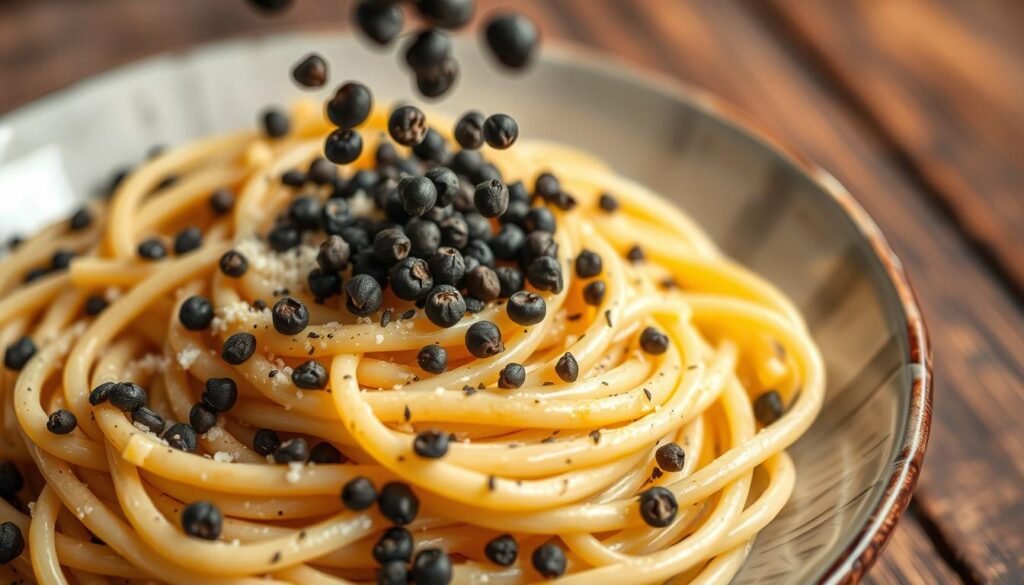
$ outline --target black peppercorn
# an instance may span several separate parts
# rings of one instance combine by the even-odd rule
[[[500,329],[493,322],[487,321],[481,321],[471,324],[466,332],[465,339],[466,346],[470,353],[476,357],[481,359],[491,357],[504,351],[505,348],[503,343]]]
[[[338,89],[333,97],[326,103],[326,112],[330,121],[341,129],[351,129],[357,127],[365,121],[371,112],[373,104],[372,92],[364,85],[356,82],[347,82]]]
[[[424,308],[425,313],[430,321],[440,327],[451,327],[458,323],[466,312],[466,304],[462,296],[457,289],[449,285],[437,285],[428,294]]]
[[[401,178],[398,184],[398,195],[403,208],[412,216],[421,216],[434,206],[437,199],[437,191],[432,180],[422,176],[410,176]]]
[[[396,525],[403,526],[412,522],[418,514],[419,500],[407,484],[399,482],[389,482],[382,487],[378,501],[378,505],[382,514]]]
[[[526,371],[524,367],[517,363],[509,363],[500,371],[499,375],[498,384],[500,388],[509,389],[518,388],[522,386],[525,381],[526,375]]]
[[[218,423],[217,413],[204,403],[197,403],[190,409],[189,418],[189,425],[199,434],[205,434]]]
[[[348,481],[343,487],[341,491],[341,499],[345,507],[353,511],[361,511],[366,509],[373,505],[377,500],[377,492],[371,481],[365,477],[359,476]]]
[[[77,426],[77,419],[73,413],[64,409],[59,409],[49,415],[46,425],[47,430],[54,434],[63,435],[71,433]]]
[[[485,118],[481,113],[476,111],[467,111],[457,122],[454,129],[454,136],[456,140],[463,148],[470,149],[478,149],[484,144],[483,129]]]
[[[472,18],[475,6],[475,0],[422,0],[415,5],[420,14],[433,25],[448,29],[459,28],[466,25]]]
[[[453,570],[450,558],[442,549],[428,548],[417,553],[412,564],[412,581],[418,585],[447,585],[451,582]]]
[[[87,228],[92,222],[93,218],[91,213],[88,208],[83,207],[76,211],[69,220],[69,229],[73,231],[78,231]]]
[[[674,493],[666,488],[660,486],[656,486],[648,489],[640,495],[640,511],[644,522],[650,526],[659,528],[669,526],[675,518],[678,510],[678,505]]]
[[[656,450],[655,457],[658,467],[662,470],[668,472],[677,472],[683,469],[685,461],[685,452],[677,443],[667,443]]]
[[[306,56],[293,67],[291,74],[294,81],[300,86],[313,89],[321,87],[326,83],[328,75],[328,66],[326,61],[319,55],[315,53],[311,53]]]
[[[378,2],[374,0],[361,0],[356,6],[354,20],[359,30],[371,40],[380,45],[388,45],[401,31],[404,24],[404,17],[401,9],[398,4],[387,2]]]
[[[184,229],[176,235],[173,246],[175,255],[182,255],[193,251],[201,247],[203,242],[202,231],[197,227],[189,227]]]
[[[431,274],[434,280],[435,284],[456,285],[463,279],[465,272],[465,264],[462,256],[460,252],[454,248],[450,247],[440,247],[430,258],[428,262]]]
[[[499,231],[488,243],[495,257],[500,260],[513,260],[519,256],[526,241],[526,235],[520,227],[514,224],[507,223],[502,225]]]
[[[297,299],[290,297],[283,297],[273,306],[272,313],[272,320],[275,330],[284,335],[296,335],[302,332],[309,324],[309,313],[304,303]]]
[[[573,382],[577,380],[579,373],[579,366],[577,361],[571,353],[567,352],[557,360],[555,367],[555,371],[559,378],[566,382]]]
[[[283,224],[273,228],[267,235],[267,239],[271,249],[277,252],[285,252],[297,247],[301,244],[301,233],[297,226],[287,224]]]
[[[419,258],[406,257],[391,268],[389,275],[392,290],[398,298],[405,300],[415,300],[425,297],[433,287],[433,280],[427,262]]]
[[[665,352],[668,348],[669,340],[665,334],[653,327],[646,327],[642,332],[640,336],[640,347],[647,353],[655,355],[659,355]]]
[[[484,28],[484,38],[488,47],[498,62],[506,67],[516,69],[523,68],[531,62],[536,50],[539,39],[539,33],[536,25],[523,15],[516,13],[502,13],[489,19]]]
[[[495,271],[488,267],[484,266],[478,266],[468,273],[465,278],[465,285],[469,294],[485,302],[497,299],[501,291],[501,284]]]
[[[506,149],[513,145],[518,138],[519,130],[518,123],[511,117],[505,114],[499,114],[490,115],[486,120],[483,126],[483,136],[488,145],[496,149]]]
[[[607,213],[614,213],[619,207],[619,203],[612,195],[605,193],[600,195],[598,203],[600,209]]]
[[[202,501],[197,501],[186,506],[182,512],[181,521],[184,532],[188,535],[208,540],[217,540],[221,534],[223,522],[222,514],[213,503]]]
[[[25,548],[25,542],[21,531],[17,524],[5,520],[0,526],[0,565],[6,565],[22,554]]]
[[[132,411],[131,416],[133,424],[144,427],[148,431],[158,435],[163,431],[165,424],[164,418],[148,407],[143,406]]]
[[[415,106],[407,105],[396,108],[391,114],[388,123],[388,131],[393,140],[399,144],[411,147],[416,145],[423,141],[427,131],[426,118],[423,112]]]
[[[348,265],[351,253],[350,246],[341,236],[335,235],[331,235],[321,244],[317,256],[317,262],[321,269],[326,272],[338,272],[344,270]]]
[[[119,382],[108,388],[107,393],[107,400],[115,407],[125,412],[130,412],[145,405],[148,399],[147,392],[139,385],[129,382]]]
[[[318,302],[328,298],[332,297],[341,293],[343,281],[341,275],[337,272],[324,272],[321,268],[317,268],[309,272],[307,279],[307,284],[308,288]]]
[[[475,211],[467,211],[463,213],[463,217],[466,222],[469,240],[481,240],[488,243],[492,238],[492,229],[491,222],[482,215]]]
[[[598,280],[590,283],[585,286],[583,290],[583,299],[588,305],[599,306],[604,300],[606,289],[605,281]]]
[[[534,569],[544,577],[549,579],[559,577],[565,573],[567,563],[564,551],[559,546],[552,542],[548,542],[535,549],[531,558]]]
[[[575,267],[576,273],[579,278],[589,278],[600,275],[602,269],[602,258],[597,254],[588,250],[583,250],[577,257],[575,261]]]
[[[244,363],[255,353],[256,347],[256,338],[252,334],[245,332],[233,334],[226,339],[222,347],[221,357],[228,363],[232,365],[240,365]]]
[[[517,324],[527,326],[538,324],[546,317],[546,304],[543,298],[536,293],[524,291],[518,291],[509,298],[506,309],[510,319]]]
[[[321,209],[320,226],[325,233],[332,235],[338,235],[343,233],[348,228],[353,227],[348,203],[344,199],[336,198],[331,198],[326,201]]]
[[[549,256],[542,256],[532,261],[527,268],[527,278],[531,285],[539,290],[560,293],[563,287],[563,282],[561,270],[561,266],[556,259]]]
[[[769,390],[759,395],[754,402],[754,411],[755,417],[762,425],[767,426],[778,420],[784,413],[784,408],[780,394],[774,390]]]
[[[304,463],[310,458],[308,444],[304,438],[299,437],[286,440],[274,451],[273,456],[274,461],[279,464],[290,463]]]
[[[280,12],[291,7],[293,0],[249,0],[249,4],[261,11],[268,13]]]
[[[481,265],[494,268],[495,264],[495,258],[493,253],[487,243],[482,240],[470,240],[462,251],[465,262],[469,259],[475,259]],[[467,266],[467,274],[473,267]]]
[[[406,561],[395,560],[384,562],[377,573],[376,585],[408,585],[409,581],[408,568],[407,570]]]
[[[238,391],[237,386],[234,380],[230,378],[215,378],[206,379],[205,390],[202,395],[202,401],[215,412],[225,412],[231,409],[236,403],[238,396]]]
[[[509,201],[509,193],[505,184],[499,180],[493,178],[493,180],[482,182],[476,186],[474,193],[474,204],[477,210],[485,217],[498,217],[506,211]]]
[[[379,563],[384,564],[390,561],[402,561],[407,562],[411,560],[414,548],[414,543],[412,535],[407,529],[400,527],[391,527],[384,532],[381,537],[373,547],[372,552],[374,559]]]
[[[290,121],[287,115],[275,108],[271,108],[264,111],[262,118],[263,126],[265,134],[270,138],[280,138],[286,136],[290,130]]]
[[[75,255],[74,251],[68,250],[58,250],[53,255],[51,261],[51,269],[55,271],[67,269]]]
[[[299,229],[305,231],[318,229],[320,227],[321,213],[321,205],[318,199],[312,196],[301,196],[294,199],[288,206],[288,219]]]
[[[447,368],[447,353],[445,349],[437,345],[431,344],[420,349],[417,356],[417,362],[420,368],[430,373],[437,374],[443,373]]]
[[[441,230],[441,241],[442,245],[458,249],[464,248],[469,241],[468,232],[468,227],[464,218],[459,214],[455,214],[445,218],[438,224]]]
[[[238,278],[244,275],[248,268],[248,261],[246,257],[240,253],[234,250],[229,250],[220,258],[219,265],[222,273],[229,277]]]
[[[345,287],[347,295],[346,308],[352,313],[358,316],[368,316],[376,312],[383,303],[383,294],[380,284],[371,276],[367,274],[356,274]]]
[[[515,293],[523,289],[525,280],[524,276],[520,270],[514,267],[508,266],[500,266],[494,269],[498,279],[500,287],[499,292],[499,298],[509,298]]]
[[[186,452],[194,452],[198,446],[198,437],[196,432],[189,424],[179,423],[168,428],[163,437],[171,447]]]
[[[556,220],[551,210],[545,207],[533,207],[528,210],[523,220],[523,228],[529,232],[534,232],[539,231],[553,233],[556,231],[557,225]]]
[[[430,161],[438,163],[442,162],[447,158],[448,150],[447,140],[438,132],[430,127],[427,132],[422,142],[412,148],[413,154],[422,161]]]
[[[449,35],[435,28],[427,28],[414,35],[406,46],[405,55],[406,64],[414,71],[420,71],[441,65],[449,56],[451,52],[451,41]]]
[[[343,454],[333,445],[325,441],[321,441],[314,446],[310,452],[310,462],[318,464],[339,464],[343,462]]]
[[[353,129],[339,129],[332,132],[326,139],[324,145],[324,154],[327,159],[336,164],[342,165],[351,163],[358,159],[362,152],[363,148],[363,141],[359,132]]]
[[[437,98],[448,92],[455,84],[458,78],[460,69],[457,61],[452,58],[448,58],[438,65],[415,71],[415,81],[417,89],[421,95],[427,98]]]
[[[627,252],[626,256],[629,261],[633,263],[636,263],[644,261],[645,255],[642,248],[638,245],[633,245]]]
[[[222,215],[230,211],[234,207],[235,198],[232,192],[226,188],[220,188],[213,192],[209,200],[210,208],[218,215]]]
[[[94,406],[102,403],[108,400],[110,390],[117,384],[109,381],[101,384],[91,390],[89,397],[89,403]]]
[[[270,455],[280,447],[281,441],[277,433],[269,429],[260,429],[254,434],[253,443],[253,449],[258,455],[265,456]]]
[[[336,165],[321,157],[315,157],[312,161],[307,172],[308,180],[316,185],[326,185],[331,183],[338,177],[338,169]]]
[[[108,302],[102,296],[92,295],[87,298],[84,305],[85,313],[90,316],[96,316],[103,312],[108,306]]]
[[[328,380],[328,374],[325,368],[318,362],[314,360],[309,360],[296,367],[293,371],[291,378],[294,384],[300,388],[310,390],[322,390],[327,386]]]
[[[449,445],[449,434],[436,430],[427,430],[417,434],[413,442],[413,449],[416,454],[424,458],[437,459],[442,457],[447,453]]]
[[[209,327],[214,317],[214,309],[212,304],[207,298],[200,296],[191,296],[181,306],[179,310],[179,320],[186,329],[192,331],[200,331]]]
[[[435,205],[445,207],[452,204],[454,202],[459,189],[459,182],[458,177],[450,168],[439,166],[428,170],[425,174],[425,178],[429,180],[434,186],[436,194],[436,201]]]
[[[283,173],[280,180],[283,185],[296,188],[300,188],[304,186],[308,179],[306,173],[298,169],[291,169]]]
[[[535,181],[534,192],[536,195],[546,201],[552,201],[561,191],[560,183],[557,177],[550,173],[544,172],[539,175]]]
[[[559,248],[551,233],[547,231],[533,231],[528,235],[524,244],[521,250],[521,265],[527,268],[534,259],[545,256],[556,258]]]
[[[410,255],[420,258],[428,258],[436,252],[440,244],[441,238],[441,232],[437,224],[430,220],[414,217],[405,224],[404,230],[411,243]]]
[[[377,261],[389,266],[405,258],[409,253],[411,249],[411,242],[401,228],[389,228],[380,231],[375,235],[373,243],[373,256]]]
[[[167,255],[167,251],[163,242],[158,237],[154,237],[141,241],[138,246],[137,252],[140,257],[147,260],[159,260],[164,259]]]
[[[4,356],[4,365],[9,369],[16,371],[20,371],[35,354],[38,349],[32,339],[27,336],[23,336],[6,348]]]
[[[502,534],[487,542],[484,549],[485,555],[490,561],[500,566],[510,566],[514,564],[518,556],[518,544],[514,537],[508,534]]]

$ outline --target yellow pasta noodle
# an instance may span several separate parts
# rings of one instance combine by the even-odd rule
[[[308,233],[292,251],[274,252],[263,237],[299,191],[280,182],[283,172],[306,167],[320,153],[329,125],[304,104],[292,110],[292,133],[276,140],[251,131],[215,137],[174,148],[135,167],[109,200],[90,203],[91,226],[71,231],[66,223],[47,228],[10,253],[0,268],[0,343],[9,348],[24,336],[36,347],[26,364],[2,372],[2,459],[18,469],[25,485],[0,504],[0,521],[14,523],[25,537],[25,553],[0,569],[5,578],[41,583],[320,584],[375,582],[374,545],[393,522],[375,506],[355,511],[343,505],[339,491],[353,478],[364,477],[379,489],[390,481],[409,485],[420,503],[410,529],[417,550],[440,549],[451,560],[454,583],[520,584],[544,580],[532,559],[539,546],[557,546],[567,564],[559,582],[586,584],[659,583],[676,576],[690,583],[726,583],[740,570],[755,537],[780,511],[793,491],[796,469],[785,451],[808,428],[821,406],[824,389],[822,360],[796,309],[774,286],[723,256],[694,220],[646,188],[568,146],[524,141],[505,151],[483,151],[507,181],[532,186],[540,173],[553,172],[577,204],[570,210],[549,206],[558,222],[554,237],[565,286],[542,292],[547,316],[538,324],[521,326],[508,317],[505,300],[491,301],[450,328],[437,327],[415,304],[384,291],[382,311],[361,319],[345,309],[345,294],[317,301],[306,282],[324,233]],[[187,424],[209,378],[233,378],[239,398],[190,453],[177,448],[110,402],[92,403],[89,394],[104,382],[134,382],[147,390],[149,407],[167,423]],[[253,447],[259,428],[334,446],[344,462],[279,464]],[[202,229],[202,247],[157,261],[139,257],[138,244],[155,236],[165,243],[188,225]],[[213,541],[183,531],[181,510],[195,501],[211,502],[223,515],[223,529]],[[338,167],[343,181],[374,164],[374,151],[387,134],[387,112],[377,110],[360,130],[366,143],[358,161]],[[268,306],[287,294],[305,303],[309,325],[293,336],[277,332]],[[467,328],[484,320],[498,325],[505,350],[479,359],[466,346]],[[667,489],[679,509],[664,527],[648,525],[642,494],[653,488]],[[188,330],[178,318],[181,304],[195,294],[211,299],[216,315],[208,329]],[[236,332],[255,336],[256,353],[237,366],[221,359],[222,344]],[[433,428],[453,437],[443,458],[425,458],[413,447],[416,434]],[[325,390],[301,389],[291,380],[297,366],[311,359],[330,373]],[[417,365],[417,351],[432,343],[447,350],[448,370],[432,375]],[[518,543],[517,559],[504,567],[492,561],[484,546],[502,534]],[[22,281],[61,249],[75,252],[69,268]],[[583,249],[601,256],[601,275],[581,279],[573,263]],[[224,275],[218,263],[230,249],[245,255],[249,268],[241,278]],[[670,442],[686,454],[679,469],[660,469],[656,451]],[[515,388],[499,388],[499,374],[512,362],[526,367],[525,383]],[[73,414],[78,426],[65,435],[48,428],[49,415],[61,408]],[[648,326],[668,337],[664,353],[644,351],[639,340]],[[208,200],[217,188],[236,194],[231,211],[216,214]],[[369,196],[359,193],[347,202],[354,213],[380,214]],[[566,382],[558,365],[568,351],[578,365],[578,379]],[[606,287],[598,305],[587,304],[583,290],[597,279]],[[301,192],[326,200],[333,187],[311,185]],[[785,411],[764,413],[771,392]],[[614,212],[599,202],[608,193],[619,203]]]

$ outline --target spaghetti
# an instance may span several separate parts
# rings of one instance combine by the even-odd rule
[[[555,218],[553,259],[563,282],[545,289],[521,285],[544,300],[545,314],[535,325],[512,320],[505,298],[473,303],[452,327],[439,327],[427,315],[430,305],[400,299],[387,287],[373,313],[359,317],[346,307],[361,293],[352,289],[319,300],[306,276],[315,271],[322,230],[303,230],[288,251],[266,237],[300,191],[320,202],[341,191],[351,216],[384,217],[370,195],[352,188],[355,171],[380,172],[391,153],[418,165],[417,157],[386,145],[387,115],[375,110],[364,127],[364,153],[324,185],[307,179],[301,189],[281,183],[287,171],[306,168],[317,157],[329,128],[308,104],[291,112],[291,132],[276,139],[252,131],[210,138],[166,152],[140,165],[121,182],[110,202],[91,203],[89,225],[54,225],[20,245],[0,269],[0,348],[31,340],[2,373],[2,459],[7,461],[0,520],[14,524],[25,539],[24,553],[0,568],[0,579],[47,583],[341,583],[374,581],[381,570],[408,571],[421,582],[465,583],[525,583],[558,576],[565,583],[723,583],[739,570],[756,535],[781,511],[793,489],[796,470],[784,450],[806,430],[822,405],[822,361],[795,308],[774,287],[725,258],[692,220],[654,194],[581,152],[553,144],[527,143],[487,155],[503,180],[532,185],[543,172],[554,172],[572,204],[536,203]],[[169,237],[187,227],[201,227],[202,246],[160,260]],[[280,333],[282,310],[267,308],[287,295],[309,315],[294,334]],[[470,327],[493,322],[499,336],[484,357],[466,343]],[[184,326],[182,305],[193,296],[208,299],[214,311],[195,326]],[[28,274],[61,251],[74,252],[68,269]],[[228,359],[227,339],[253,340],[245,360]],[[247,265],[222,270],[222,258],[233,249]],[[122,410],[134,397],[131,383],[144,390],[145,407]],[[360,270],[354,252],[335,289]],[[445,364],[434,353],[418,362],[423,347],[442,347]],[[75,415],[73,430],[52,415],[59,410]],[[139,257],[139,244],[150,239],[151,258]],[[586,249],[589,264],[577,271],[577,259]],[[493,237],[502,222],[489,219]]]

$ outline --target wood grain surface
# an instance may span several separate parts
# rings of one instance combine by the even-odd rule
[[[1021,4],[1013,0],[807,2],[803,0],[743,1],[709,0],[481,0],[484,10],[510,5],[536,19],[547,39],[562,39],[612,53],[630,66],[650,69],[704,87],[749,111],[787,141],[834,173],[874,216],[903,260],[917,290],[930,329],[935,353],[935,417],[928,457],[915,502],[868,580],[878,583],[1024,583],[1024,438],[1018,418],[1024,410],[1024,313],[1019,295],[1024,278],[1024,211],[1021,153],[1024,138]],[[302,0],[284,17],[271,19],[251,13],[240,0],[174,0],[9,0],[0,4],[0,112],[85,76],[152,53],[232,35],[300,27],[347,27],[347,3]]]
[[[1024,123],[1024,2],[928,0],[903,0],[883,2],[808,2],[801,0],[773,0],[765,4],[775,16],[856,102],[867,118],[906,160],[910,167],[963,226],[966,232],[1005,274],[1019,295],[1024,291],[1024,162],[1024,150],[1020,149]]]

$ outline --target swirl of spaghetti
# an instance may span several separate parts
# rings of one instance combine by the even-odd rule
[[[387,158],[387,112],[375,109],[363,127],[364,154],[323,181],[284,179],[289,171],[314,167],[330,127],[309,103],[291,108],[292,132],[276,139],[251,131],[209,138],[170,150],[137,166],[109,199],[88,204],[89,226],[52,225],[13,250],[0,269],[0,347],[8,348],[0,383],[1,521],[12,523],[25,537],[25,551],[0,569],[0,578],[48,584],[153,581],[184,584],[351,583],[373,581],[383,559],[416,574],[424,551],[440,550],[452,583],[519,584],[557,576],[563,583],[725,583],[739,571],[757,534],[779,513],[793,491],[796,471],[785,450],[809,427],[823,403],[822,358],[794,306],[774,286],[723,256],[694,220],[638,183],[568,146],[528,141],[482,155],[505,184],[532,187],[546,172],[557,176],[561,201],[534,196],[528,206],[554,218],[554,233],[530,227],[531,218],[484,220],[491,233],[461,247],[468,267],[496,268],[544,308],[543,318],[525,326],[504,292],[495,299],[465,298],[470,309],[449,328],[436,325],[430,310],[456,310],[432,297],[404,301],[387,285],[370,316],[353,314],[355,274],[403,276],[376,255],[375,242],[396,220],[387,203],[405,169]],[[302,197],[320,214],[328,200],[344,207],[345,226],[328,230],[347,242],[345,268],[328,270],[319,248],[328,236],[320,227],[293,229]],[[470,251],[495,239],[503,225],[541,247],[545,265]],[[186,227],[198,228],[202,245],[161,259],[139,254],[142,243],[163,249]],[[451,209],[432,215],[443,245],[460,235]],[[412,537],[410,551],[381,553],[397,523]],[[42,269],[58,251],[74,255],[67,269]],[[456,198],[459,217],[472,214],[472,189]],[[431,165],[398,146],[405,168]],[[274,305],[287,296],[301,307],[301,318]],[[229,251],[245,259],[241,270],[222,269]],[[209,205],[212,193],[230,194],[231,209]],[[369,485],[376,503],[356,504]],[[282,319],[298,319],[295,330],[282,332]],[[200,327],[181,317],[196,309]],[[194,305],[208,301],[205,323]],[[538,284],[556,273],[559,285]]]

